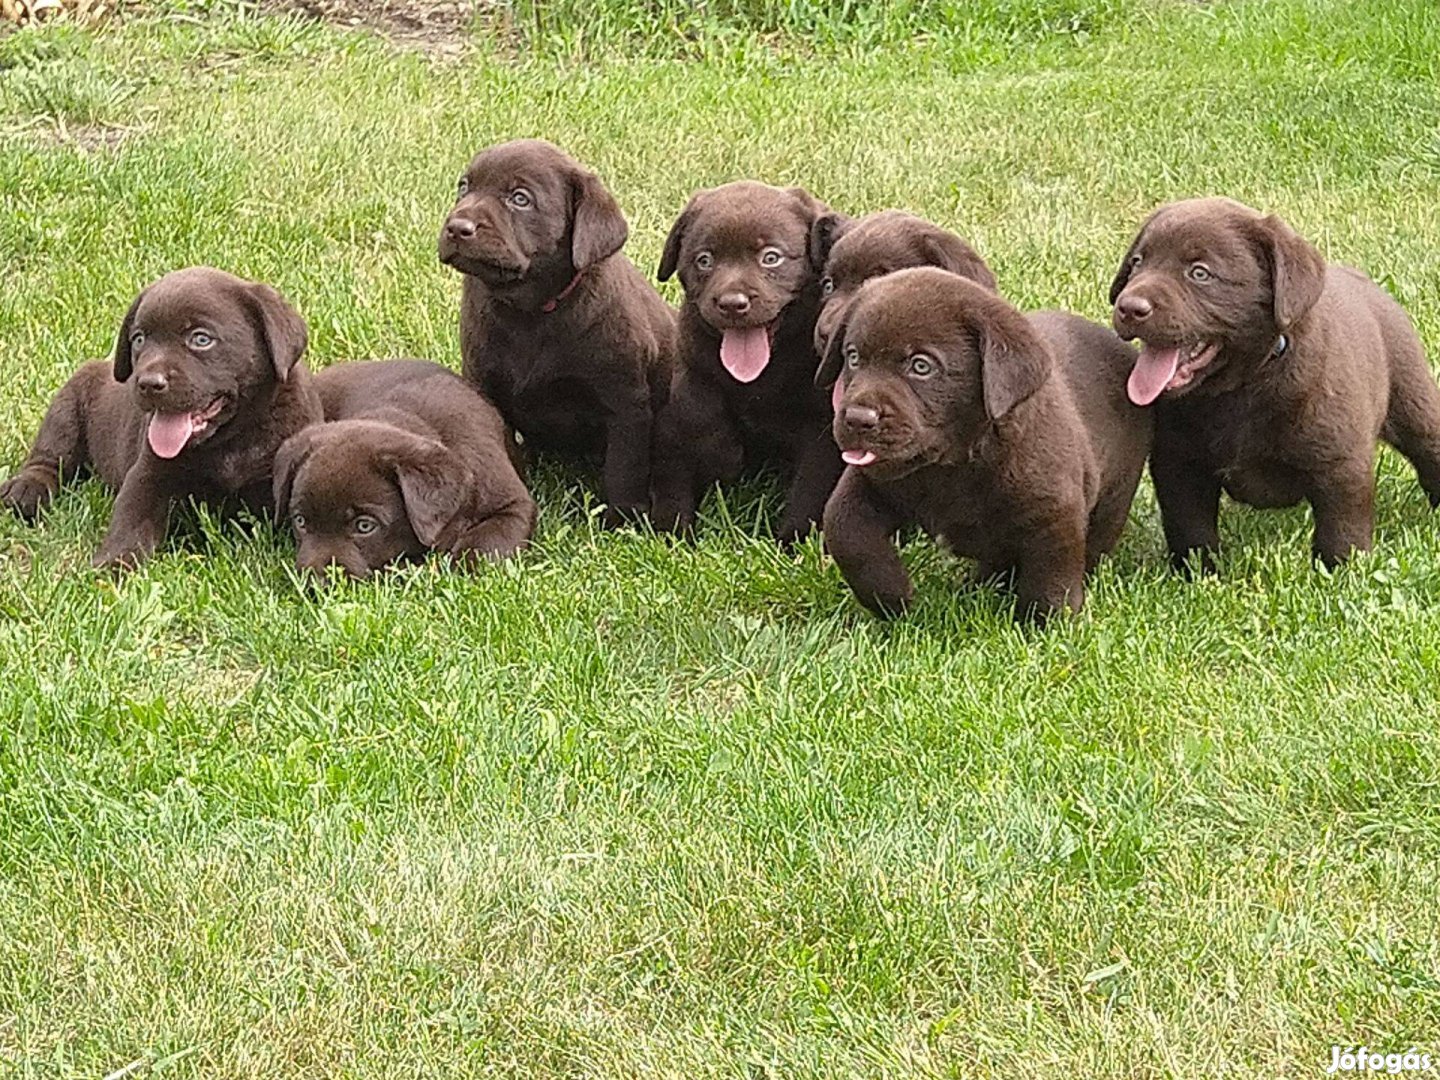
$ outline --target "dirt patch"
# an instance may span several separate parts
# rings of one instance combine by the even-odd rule
[[[495,3],[473,0],[259,0],[260,9],[274,12],[298,14],[334,25],[371,29],[398,43],[423,48],[427,51],[445,54],[460,53],[464,48],[470,31],[480,16],[493,16]]]

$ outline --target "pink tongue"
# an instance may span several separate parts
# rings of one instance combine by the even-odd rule
[[[844,451],[841,456],[843,461],[848,464],[859,467],[867,466],[875,461],[876,457],[874,453],[870,451]]]
[[[763,372],[770,358],[770,347],[768,333],[764,326],[749,328],[725,330],[722,337],[720,353],[722,364],[735,379],[743,383],[753,382]]]
[[[838,414],[843,396],[843,386],[841,381],[837,379],[833,387],[832,394],[832,410]]]
[[[194,430],[192,415],[188,413],[170,414],[155,412],[151,417],[147,432],[149,444],[154,453],[160,458],[171,459],[177,456],[184,448]]]
[[[1128,381],[1127,388],[1130,400],[1135,404],[1141,406],[1149,405],[1161,395],[1177,372],[1180,353],[1179,348],[1157,349],[1147,345],[1142,348]]]

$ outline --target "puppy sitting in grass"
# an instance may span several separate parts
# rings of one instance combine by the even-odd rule
[[[535,526],[536,508],[514,464],[514,440],[497,411],[463,379],[441,366],[423,361],[394,360],[342,364],[319,373],[314,380],[324,406],[325,423],[313,425],[289,439],[277,454],[274,480],[275,504],[293,528],[298,544],[297,567],[319,574],[335,564],[354,580],[398,560],[414,560],[435,549],[465,559],[500,559],[526,546]]]
[[[862,285],[830,339],[817,381],[842,380],[833,431],[848,467],[824,510],[826,545],[860,602],[878,615],[902,614],[913,597],[912,584],[894,546],[894,533],[915,523],[959,554],[976,558],[980,579],[1013,577],[1021,617],[1038,617],[1083,606],[1084,576],[1115,543],[1125,523],[1151,441],[1151,417],[1126,399],[1125,382],[1136,356],[1113,332],[1076,316],[1052,311],[1026,317],[987,288],[954,274],[929,267],[905,269]]]
[[[66,479],[91,472],[118,493],[109,529],[93,561],[98,568],[132,568],[148,557],[166,534],[171,507],[192,497],[267,515],[271,509],[272,467],[276,451],[286,438],[321,417],[320,403],[300,358],[308,342],[304,321],[275,289],[210,268],[196,267],[167,274],[140,293],[121,322],[112,364],[100,360],[86,364],[61,388],[48,410],[30,454],[18,473],[0,487],[0,503],[32,521]]]

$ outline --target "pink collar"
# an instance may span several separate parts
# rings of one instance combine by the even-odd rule
[[[578,271],[566,287],[557,295],[543,304],[541,310],[545,313],[553,313],[566,298],[573,292],[580,282],[585,272],[583,269]]]

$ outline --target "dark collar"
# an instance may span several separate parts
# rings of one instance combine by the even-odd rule
[[[580,269],[566,287],[556,296],[545,302],[540,310],[545,313],[553,313],[566,298],[573,292],[580,282],[586,270]]]

